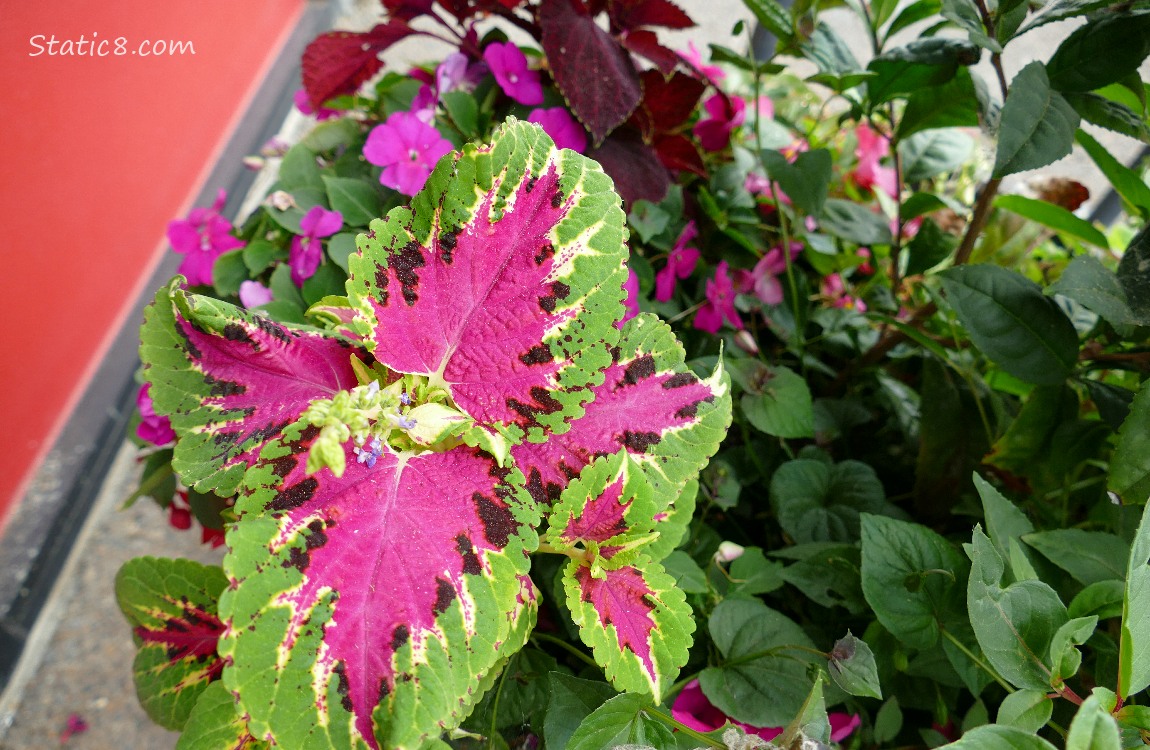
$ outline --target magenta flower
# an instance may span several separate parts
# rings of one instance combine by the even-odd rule
[[[686,225],[680,234],[668,256],[667,265],[656,274],[656,288],[655,299],[661,302],[667,302],[672,298],[677,279],[687,279],[693,271],[700,255],[698,248],[686,246],[698,235],[696,224],[692,219]]]
[[[898,193],[897,175],[893,168],[880,166],[880,161],[890,153],[890,142],[865,124],[859,124],[855,131],[858,142],[855,154],[859,161],[858,165],[851,175],[860,188],[869,189],[880,189],[892,197],[897,197]]]
[[[623,288],[626,293],[626,297],[624,302],[626,310],[621,320],[617,323],[617,327],[621,329],[625,322],[637,316],[640,312],[639,305],[639,294],[640,290],[638,277],[633,270],[628,269],[628,279],[623,283]]]
[[[318,241],[337,232],[343,226],[343,217],[339,211],[329,211],[318,205],[311,208],[300,221],[301,230],[304,234],[293,237],[290,250],[289,259],[292,280],[298,286],[302,286],[303,282],[315,273],[322,258],[322,244]]]
[[[685,51],[678,51],[677,54],[692,67],[703,75],[708,81],[716,86],[725,79],[725,72],[718,66],[705,64],[701,54],[693,42],[688,42],[688,49]]]
[[[245,243],[232,235],[232,224],[219,213],[226,201],[226,191],[220,189],[216,200],[209,208],[194,208],[186,219],[171,221],[168,226],[167,237],[174,251],[186,255],[177,271],[186,277],[190,285],[212,285],[212,269],[217,258],[226,252],[243,247]]]
[[[582,154],[585,150],[587,145],[586,131],[564,107],[560,106],[547,109],[534,109],[528,116],[528,122],[540,125],[555,143],[558,148],[567,148]]]
[[[743,323],[734,305],[734,301],[737,293],[728,270],[727,261],[721,261],[716,269],[715,276],[706,283],[706,301],[699,310],[694,321],[694,327],[712,333],[717,333],[725,320],[736,329],[743,329]]]
[[[337,117],[341,115],[341,111],[321,106],[318,110],[312,107],[310,99],[305,89],[299,89],[294,93],[293,100],[296,107],[302,114],[314,116],[316,120],[321,121]]]
[[[841,276],[836,273],[825,276],[820,285],[820,292],[830,303],[833,307],[841,309],[852,309],[861,313],[867,311],[867,306],[862,299],[848,293]]]
[[[137,436],[144,441],[159,446],[169,445],[175,441],[176,436],[168,417],[157,415],[154,410],[152,401],[148,392],[150,384],[146,383],[138,390],[136,402],[138,410],[142,419],[137,427]]]
[[[745,101],[738,97],[730,97],[718,92],[704,101],[704,108],[708,116],[695,124],[693,131],[705,150],[712,151],[723,150],[729,144],[732,131],[745,121]]]
[[[784,732],[783,727],[756,727],[731,719],[709,701],[703,692],[697,679],[688,683],[676,698],[672,707],[672,717],[689,728],[702,732],[708,732],[721,728],[728,722],[743,729],[747,734],[757,736],[764,740],[770,741]],[[831,730],[831,741],[838,743],[850,736],[861,723],[861,717],[856,714],[850,715],[839,712],[828,713]]]
[[[422,188],[435,164],[440,158],[452,150],[450,142],[443,138],[434,127],[422,121],[417,115],[407,112],[397,112],[390,115],[386,122],[372,129],[364,147],[364,157],[371,163],[384,168],[379,180],[382,184],[408,196],[413,196]]]
[[[783,301],[784,296],[780,278],[785,272],[787,264],[781,245],[772,248],[759,260],[751,271],[736,271],[736,280],[735,285],[738,292],[752,294],[767,305],[778,305]],[[792,262],[801,253],[803,246],[800,242],[791,242],[790,254]]]
[[[531,106],[543,103],[543,93],[539,72],[529,68],[524,53],[513,43],[496,43],[489,44],[484,51],[484,57],[501,89],[510,97],[521,104]]]
[[[238,296],[242,305],[246,308],[252,308],[257,306],[266,304],[274,300],[274,295],[270,289],[257,281],[249,280],[245,280],[240,285],[238,292]]]
[[[60,733],[59,740],[60,744],[65,744],[70,740],[72,736],[84,733],[89,730],[89,725],[83,717],[76,713],[73,713],[68,716],[64,730]]]

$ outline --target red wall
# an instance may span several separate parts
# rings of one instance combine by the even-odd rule
[[[166,223],[187,211],[239,116],[304,9],[302,0],[154,0],[6,2],[0,12],[0,526],[54,439],[163,252]],[[142,56],[168,40],[191,42],[196,54]],[[72,55],[48,54],[52,35],[59,41],[54,51],[65,52],[64,40],[72,40]],[[104,56],[93,55],[92,41],[104,42]]]

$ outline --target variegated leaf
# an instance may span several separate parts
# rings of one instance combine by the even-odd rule
[[[286,747],[329,748],[414,748],[459,724],[507,656],[521,647],[533,623],[535,599],[527,574],[527,553],[535,549],[538,517],[515,469],[501,469],[489,454],[463,446],[442,453],[398,454],[385,450],[372,468],[356,462],[349,448],[346,473],[337,478],[327,469],[306,475],[305,456],[318,430],[294,425],[264,451],[259,464],[250,471],[236,508],[242,518],[229,532],[225,568],[235,584],[222,598],[220,611],[230,625],[220,650],[232,661],[224,682],[237,693],[254,735]]]
[[[210,682],[218,679],[225,665],[217,653],[217,643],[225,628],[216,614],[218,598],[228,582],[220,567],[203,565],[190,560],[143,557],[130,560],[122,566],[116,577],[115,590],[119,607],[132,626],[138,649],[133,666],[133,676],[140,702],[153,721],[169,729],[178,730],[183,728],[198,699]]]
[[[335,392],[358,385],[350,360],[355,353],[370,360],[370,356],[345,340],[316,331],[289,328],[221,301],[184,292],[178,278],[160,292],[147,311],[140,353],[156,412],[169,416],[179,438],[172,463],[182,480],[199,491],[228,496],[234,493],[249,465],[254,462],[261,448],[301,415],[313,399],[331,397]]]
[[[248,732],[246,723],[236,710],[234,698],[220,680],[210,684],[199,697],[176,746],[176,750],[266,750],[267,744],[257,740]]]
[[[540,127],[512,120],[497,131],[490,145],[471,145],[441,160],[410,208],[396,208],[358,239],[360,252],[349,259],[348,297],[359,310],[361,330],[379,360],[394,371],[429,375],[433,385],[445,385],[459,407],[480,423],[515,425],[532,440],[543,440],[548,432],[563,432],[590,396],[586,388],[600,383],[618,334],[614,324],[622,317],[622,285],[625,281],[624,216],[610,180],[595,163],[569,150],[559,151]]]
[[[613,453],[623,448],[642,465],[655,494],[657,509],[665,509],[679,493],[685,482],[703,467],[716,450],[731,421],[730,385],[720,365],[708,379],[700,379],[686,369],[683,350],[669,327],[652,315],[642,314],[626,323],[619,346],[612,350],[613,361],[604,374],[604,381],[593,389],[594,400],[587,406],[583,417],[573,422],[570,430],[541,444],[524,443],[512,448],[511,454],[527,478],[530,494],[540,503],[554,502],[573,477],[596,456]]]

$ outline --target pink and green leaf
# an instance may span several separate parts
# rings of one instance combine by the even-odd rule
[[[668,507],[688,480],[696,475],[717,449],[731,421],[730,382],[720,366],[705,380],[691,373],[684,364],[684,352],[668,326],[652,315],[642,314],[625,324],[619,346],[612,350],[612,363],[606,369],[603,382],[592,389],[594,398],[568,432],[551,437],[546,443],[523,443],[512,448],[511,454],[527,479],[529,492],[541,505],[555,501],[571,479],[598,455],[612,454],[623,448],[641,465],[655,493],[657,511]]]
[[[590,396],[589,388],[599,384],[619,334],[614,325],[622,316],[622,284],[626,281],[623,213],[611,182],[597,164],[569,150],[559,151],[539,126],[511,120],[496,132],[491,145],[466,145],[462,151],[443,158],[409,208],[398,208],[370,224],[370,232],[359,237],[359,252],[349,259],[348,297],[359,312],[359,326],[376,359],[395,371],[428,375],[433,385],[447,386],[456,404],[482,425],[506,424],[535,441],[564,430]]]
[[[224,682],[237,693],[254,735],[291,747],[415,748],[460,723],[505,659],[523,644],[534,618],[535,596],[526,576],[539,518],[516,470],[500,468],[489,454],[464,446],[441,453],[395,454],[386,448],[372,469],[354,460],[349,447],[346,472],[338,479],[327,469],[306,475],[306,454],[318,430],[296,424],[263,451],[260,463],[250,471],[236,508],[241,520],[229,531],[225,567],[235,586],[222,597],[220,611],[230,625],[220,649],[232,661]]]
[[[203,692],[193,708],[176,746],[176,750],[266,750],[267,744],[254,738],[248,731],[246,723],[236,710],[234,698],[221,681],[210,684]]]
[[[554,546],[566,549],[580,545],[609,545],[623,537],[644,535],[651,530],[656,508],[651,489],[638,466],[623,450],[610,456],[601,458],[584,468],[580,475],[570,483],[548,516],[548,541]]]
[[[130,560],[117,573],[115,588],[118,604],[131,625],[138,649],[133,666],[134,681],[141,704],[153,721],[169,729],[178,730],[183,728],[198,699],[210,683],[220,677],[224,664],[217,652],[217,644],[225,629],[217,615],[217,601],[228,582],[220,567],[203,565],[190,560],[143,557]]]
[[[261,448],[297,419],[314,398],[329,398],[336,392],[358,385],[351,363],[352,356],[371,357],[344,339],[317,331],[289,328],[221,301],[183,292],[178,278],[157,294],[156,302],[147,309],[140,353],[156,412],[168,416],[179,438],[172,464],[184,482],[202,492],[212,491],[224,497],[234,493],[248,467],[255,461]]]

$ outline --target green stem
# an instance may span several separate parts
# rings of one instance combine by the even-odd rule
[[[950,632],[942,628],[941,633],[965,655],[978,666],[988,673],[993,679],[1009,693],[1015,692],[1015,688],[1007,682],[989,665],[979,658]]]
[[[531,640],[537,640],[557,646],[565,650],[570,654],[587,664],[597,669],[601,669],[600,665],[589,656],[565,641],[554,636],[536,631],[531,636]]]
[[[685,725],[671,717],[657,710],[648,712],[648,715],[653,716],[663,723],[701,743],[709,747],[718,748],[721,750],[726,750],[728,746],[721,741],[707,736]]]
[[[498,686],[491,710],[491,719],[487,746],[489,750],[494,750],[494,738],[497,733],[497,722],[498,710],[502,692],[508,670],[506,667],[500,675]],[[510,663],[506,666],[510,667]]]

